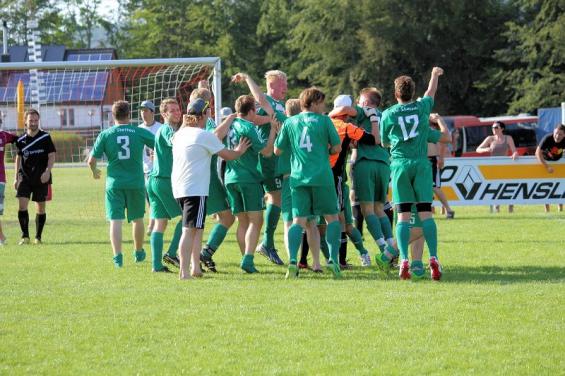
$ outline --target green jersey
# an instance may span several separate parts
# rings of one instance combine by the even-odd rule
[[[390,157],[388,151],[380,145],[357,144],[357,161],[364,159],[371,160],[379,161],[384,163],[389,164]],[[372,124],[369,118],[365,114],[363,108],[359,106],[354,106],[357,111],[357,115],[354,120],[354,121],[358,126],[363,128],[367,133],[372,133]],[[377,108],[377,115],[379,119],[379,125],[382,118],[382,114]]]
[[[381,124],[381,138],[382,144],[391,144],[391,154],[393,159],[407,159],[414,160],[427,159],[427,142],[437,142],[441,136],[441,132],[431,130],[429,123],[429,116],[433,106],[434,102],[433,98],[426,96],[420,100],[405,104],[397,104],[384,111]],[[428,137],[430,132],[434,134]]]
[[[291,159],[291,168],[290,183],[291,187],[306,186],[333,186],[333,176],[329,162],[329,147],[342,144],[339,136],[330,118],[325,115],[309,112],[303,112],[286,120],[276,140],[276,147],[286,153],[290,153]]]
[[[266,157],[260,156],[259,168],[263,177],[271,177],[283,174],[281,173],[276,156]],[[275,100],[270,95],[264,94],[273,109],[276,119],[282,124],[286,119],[284,102]],[[259,125],[258,129],[262,139],[267,140],[269,136],[271,128],[270,122],[265,124]],[[267,115],[266,111],[259,107],[256,114],[264,116]]]
[[[172,137],[174,133],[174,130],[171,125],[164,123],[157,132],[155,136],[155,142],[153,166],[152,170],[149,175],[156,177],[170,178],[171,177],[173,161],[172,150]]]
[[[231,126],[227,138],[228,147],[231,151],[238,145],[241,138],[246,138],[250,141],[251,145],[243,155],[238,159],[231,161],[227,161],[227,165],[225,175],[225,184],[234,183],[261,183],[262,177],[258,169],[259,157],[259,153],[266,146],[266,141],[262,139],[256,127],[253,123],[241,118],[236,118]]]
[[[153,149],[154,143],[154,135],[149,131],[138,127],[134,125],[129,124],[125,125],[113,126],[101,132],[96,139],[92,152],[93,157],[99,159],[105,154],[108,161],[106,185],[106,189],[144,189],[143,159],[144,147],[147,146]]]

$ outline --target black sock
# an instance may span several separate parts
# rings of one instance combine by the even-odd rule
[[[352,206],[353,215],[355,221],[355,225],[359,232],[363,235],[363,226],[364,218],[359,204]]]
[[[348,262],[346,260],[347,258],[347,242],[348,244],[347,236],[346,232],[342,232],[341,235],[341,242],[339,252],[339,260],[340,264],[344,265]]]
[[[307,239],[307,237],[305,233],[303,233],[302,243],[300,259],[300,263],[303,264],[307,264],[307,258],[309,250],[309,245]]]
[[[29,214],[27,210],[22,210],[24,211],[19,210],[21,211],[18,211],[18,218],[20,225],[20,226],[22,233],[22,238],[29,238]]]
[[[35,218],[36,226],[36,237],[34,238],[41,240],[42,233],[46,220],[46,213],[42,214],[36,214],[36,220]]]

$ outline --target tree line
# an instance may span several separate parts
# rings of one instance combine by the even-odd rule
[[[393,81],[396,76],[406,73],[415,79],[418,93],[423,94],[432,66],[442,66],[446,73],[441,80],[435,108],[443,114],[474,114],[482,116],[524,112],[535,113],[537,108],[556,106],[563,100],[565,57],[565,0],[431,0],[427,1],[361,0],[118,0],[119,10],[112,21],[100,16],[101,0],[3,0],[0,17],[8,21],[13,43],[25,42],[25,22],[32,12],[39,19],[43,43],[58,43],[77,48],[90,46],[94,27],[104,27],[108,36],[104,46],[117,48],[119,58],[156,58],[220,56],[223,64],[224,105],[231,104],[243,89],[229,84],[229,77],[236,72],[245,71],[260,81],[264,71],[280,68],[289,75],[289,96],[296,96],[304,88],[314,84],[324,90],[330,99],[341,93],[356,94],[362,87],[375,86],[384,92],[384,107],[394,102]]]

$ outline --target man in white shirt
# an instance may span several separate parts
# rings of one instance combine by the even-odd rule
[[[249,142],[244,138],[234,150],[228,150],[214,133],[208,132],[203,129],[208,118],[208,103],[199,98],[190,102],[181,127],[172,138],[173,162],[171,181],[174,195],[182,209],[182,216],[183,230],[179,245],[180,267],[179,279],[187,279],[191,277],[202,277],[200,266],[200,252],[204,225],[206,214],[206,200],[209,193],[210,177],[210,167],[212,155],[217,154],[225,160],[233,160],[238,158],[249,148]],[[188,272],[189,263],[192,262],[190,274]]]
[[[143,123],[139,125],[139,128],[143,128],[148,130],[154,135],[156,134],[158,129],[163,125],[155,120],[155,106],[150,100],[144,100],[140,105],[140,111]],[[153,165],[153,150],[146,147],[143,154],[143,167],[145,178],[147,182],[148,174],[152,169]],[[154,225],[154,219],[150,219],[147,229],[147,233],[148,237],[151,233]],[[146,198],[148,203],[148,198],[146,193]]]

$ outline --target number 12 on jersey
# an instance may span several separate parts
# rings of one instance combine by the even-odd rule
[[[406,141],[417,136],[418,136],[417,128],[419,124],[419,119],[417,115],[411,115],[402,117],[402,116],[398,117],[398,122],[400,126],[403,136],[404,141]],[[407,126],[411,126],[410,131],[407,131]]]
[[[308,134],[308,128],[304,126],[301,136],[300,140],[299,145],[300,148],[305,149],[309,152],[313,151],[312,150],[313,145],[311,142],[310,136]]]

